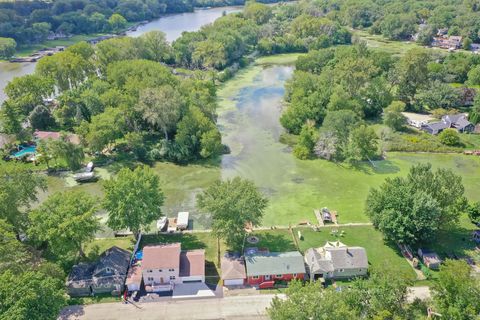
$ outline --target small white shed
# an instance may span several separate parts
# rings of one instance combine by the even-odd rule
[[[179,212],[177,218],[177,228],[180,230],[184,230],[188,228],[189,220],[189,212]]]

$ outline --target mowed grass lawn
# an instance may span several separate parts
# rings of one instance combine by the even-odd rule
[[[411,280],[415,280],[416,275],[412,268],[401,255],[397,248],[385,243],[383,240],[382,234],[370,226],[350,226],[352,227],[330,228],[323,228],[318,232],[305,228],[298,228],[294,230],[297,237],[297,232],[301,230],[302,239],[298,241],[300,249],[303,252],[309,248],[325,246],[326,241],[334,241],[338,240],[347,245],[364,247],[367,252],[368,260],[370,265],[370,269],[385,267]],[[339,231],[339,233],[344,232],[345,235],[336,237],[330,233],[334,229]]]
[[[370,222],[364,211],[366,199],[371,188],[378,188],[388,177],[406,176],[411,166],[418,163],[431,163],[434,169],[441,168],[451,169],[462,177],[466,195],[471,201],[480,201],[480,157],[451,154],[399,153],[387,153],[387,159],[375,162],[375,169],[368,163],[363,163],[355,167],[319,160],[296,161],[296,169],[299,180],[287,181],[278,186],[279,192],[272,195],[263,220],[263,226],[281,226],[296,225],[302,220],[308,220],[313,223],[317,223],[313,212],[315,208],[327,207],[338,212],[338,223],[365,222]],[[288,172],[282,174],[287,177]]]

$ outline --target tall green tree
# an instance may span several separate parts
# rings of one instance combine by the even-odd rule
[[[25,246],[17,239],[15,231],[12,225],[8,224],[6,220],[0,219],[0,275],[7,270],[10,270],[15,273],[19,273],[27,270],[31,266],[32,256]]]
[[[100,222],[96,215],[96,199],[83,192],[71,191],[66,192],[59,192],[49,196],[47,200],[29,214],[30,220],[30,225],[28,232],[32,239],[42,242],[47,243],[49,251],[59,257],[68,258],[75,258],[77,254],[81,257],[85,256],[83,249],[85,244],[94,239],[96,233],[100,228]]]
[[[448,260],[441,265],[437,280],[434,283],[432,289],[433,298],[435,305],[435,311],[441,314],[443,318],[447,319],[462,320],[477,319],[480,312],[480,280],[473,275],[470,265],[463,261]]]
[[[164,195],[160,188],[160,181],[158,176],[147,166],[141,166],[133,170],[126,168],[120,170],[117,176],[109,180],[105,181],[104,186],[105,194],[103,206],[108,212],[108,218],[107,225],[114,230],[128,229],[138,236],[139,232],[143,230],[148,231],[150,225],[154,221],[162,216],[161,208],[164,202]]]
[[[120,32],[126,26],[127,22],[127,21],[122,15],[115,13],[113,14],[112,14],[108,20],[109,25],[113,32]]]
[[[304,284],[299,281],[291,281],[286,291],[286,299],[282,299],[278,297],[274,297],[268,310],[268,314],[272,320],[313,319],[328,320],[358,319],[355,313],[348,305],[343,297],[343,293],[335,291],[331,289],[324,289],[319,282],[308,282]]]
[[[9,270],[0,274],[0,299],[2,302],[0,305],[0,319],[22,320],[27,319],[52,320],[57,319],[59,312],[67,303],[66,293],[64,287],[64,280],[49,275],[42,272],[32,270],[18,274]]]
[[[321,128],[321,136],[333,141],[335,151],[333,157],[337,160],[344,160],[347,155],[350,135],[352,130],[359,125],[360,119],[354,111],[350,110],[340,110],[336,111],[328,111]],[[329,146],[329,143],[325,144]]]
[[[22,116],[19,108],[12,100],[6,100],[2,105],[0,109],[0,128],[2,132],[9,134],[14,134],[18,135],[22,130]]]
[[[323,319],[327,320],[360,319],[413,319],[407,309],[406,301],[409,282],[402,277],[388,270],[374,270],[368,279],[356,279],[347,286],[343,286],[342,291],[337,291],[332,288],[323,288],[319,282],[308,282],[304,284],[298,281],[291,282],[285,293],[286,299],[275,297],[272,302],[268,312],[272,320],[293,319]]]
[[[362,125],[353,129],[350,135],[348,145],[347,156],[349,161],[355,161],[370,160],[377,155],[378,151],[378,137],[375,132],[373,128],[365,125]]]
[[[8,59],[14,55],[16,50],[17,44],[15,40],[11,38],[2,38],[4,37],[0,38],[0,57]]]
[[[252,181],[242,179],[238,177],[224,181],[218,181],[209,187],[202,193],[197,196],[197,202],[199,207],[204,211],[212,214],[212,233],[217,237],[223,239],[228,246],[235,249],[241,249],[246,232],[245,227],[247,223],[257,226],[261,224],[263,213],[267,205],[268,201],[258,190]]]
[[[140,38],[142,45],[142,55],[145,59],[154,61],[159,62],[170,62],[173,58],[173,51],[166,39],[165,33],[158,31],[151,31],[142,35]]]
[[[60,139],[49,139],[41,141],[37,146],[38,150],[41,155],[39,159],[47,164],[47,167],[50,167],[50,160],[54,161],[56,167],[60,166],[59,160],[62,162],[62,168],[64,164],[68,169],[73,170],[77,170],[81,168],[85,155],[82,147],[75,144],[69,141],[67,136],[63,135]]]
[[[468,203],[464,195],[464,188],[461,177],[457,175],[450,170],[440,169],[433,171],[430,164],[418,164],[410,168],[409,176],[405,177],[388,178],[378,189],[371,189],[366,202],[366,213],[371,219],[375,227],[382,231],[387,239],[397,242],[411,244],[434,239],[437,231],[457,222],[461,214],[466,211]]]
[[[6,220],[13,228],[17,235],[26,230],[27,222],[27,216],[26,212],[37,199],[37,194],[40,189],[46,190],[46,182],[44,177],[38,174],[34,174],[29,170],[20,164],[8,163],[3,163],[0,167],[0,219]]]
[[[404,127],[407,121],[406,117],[402,113],[405,109],[405,103],[398,101],[393,101],[385,110],[383,116],[383,120],[384,124],[391,128],[392,130],[397,131],[401,131]]]
[[[397,93],[398,99],[408,104],[412,103],[415,95],[419,89],[425,88],[428,83],[428,64],[430,61],[430,55],[426,50],[420,49],[411,49],[403,56],[401,58],[399,62],[396,66],[395,75],[395,81],[397,85]]]
[[[185,104],[182,96],[170,85],[166,85],[153,89],[146,89],[141,91],[138,104],[135,109],[140,113],[142,118],[154,129],[160,129],[163,133],[167,141],[168,139],[168,133],[174,130],[180,117]]]
[[[307,122],[302,128],[299,137],[298,141],[293,150],[293,154],[300,159],[307,159],[311,157],[313,153],[314,149],[318,136],[317,130],[312,122]]]
[[[19,109],[21,115],[26,116],[37,106],[43,104],[43,99],[54,93],[54,83],[52,79],[35,74],[25,75],[26,76],[17,77],[10,81],[5,88],[5,92],[9,99],[8,101],[16,105]]]
[[[199,157],[206,158],[212,157],[220,154],[223,149],[220,132],[213,121],[204,115],[200,109],[196,107],[190,107],[187,113],[177,125],[177,133],[175,137],[176,143],[187,149],[191,158],[195,158]]]
[[[104,113],[99,114],[93,117],[92,118],[90,123],[83,121],[80,126],[76,129],[90,150],[96,152],[101,152],[106,148],[111,148],[115,141],[123,136],[126,124],[125,123],[125,114],[121,108],[106,108]]]

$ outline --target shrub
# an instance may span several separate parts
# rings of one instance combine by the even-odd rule
[[[455,129],[446,129],[440,133],[439,136],[440,143],[450,146],[458,146],[460,143],[460,137],[458,133]]]

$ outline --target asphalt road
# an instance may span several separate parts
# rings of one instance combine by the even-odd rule
[[[268,319],[265,309],[270,305],[270,302],[274,295],[268,294],[261,294],[259,295],[235,296],[220,298],[185,300],[172,300],[160,302],[146,303],[141,304],[137,307],[131,304],[113,303],[98,304],[83,306],[71,306],[64,309],[58,319],[65,320],[83,319],[100,320],[120,319],[139,320],[161,319],[176,320],[184,319],[195,320],[207,320],[234,319],[238,320],[255,319]]]
[[[58,319],[61,320],[74,320],[78,319],[95,320],[114,320],[118,319],[141,320],[155,320],[159,319],[174,320],[218,320],[223,319],[244,320],[248,319],[257,320],[269,319],[266,313],[266,308],[270,305],[271,299],[276,295],[270,294],[256,294],[254,295],[248,295],[228,296],[221,298],[198,299],[182,300],[168,300],[164,301],[139,304],[135,306],[131,304],[113,303],[96,304],[84,306],[71,306],[64,309]],[[416,298],[424,300],[430,298],[430,289],[426,287],[409,287],[410,291],[407,299],[410,303]]]

